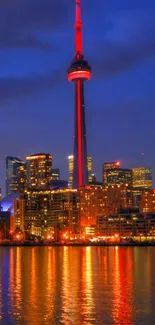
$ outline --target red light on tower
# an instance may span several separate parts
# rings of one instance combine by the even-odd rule
[[[119,166],[120,166],[120,162],[117,162],[116,165]]]

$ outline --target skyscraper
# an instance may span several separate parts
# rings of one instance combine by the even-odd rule
[[[23,192],[25,187],[26,181],[26,164],[18,157],[16,157],[6,156],[6,196],[12,193],[13,192]]]
[[[88,183],[92,183],[93,179],[92,168],[92,157],[91,156],[87,156],[87,161],[88,175]]]
[[[74,164],[74,157],[75,156],[72,155],[68,156],[68,187],[71,188],[72,188],[73,184],[73,170],[74,166],[73,168]]]
[[[116,161],[112,162],[105,162],[102,166],[103,183],[103,184],[106,188],[107,184],[107,174],[108,170],[116,169],[120,168],[120,162]]]
[[[52,181],[56,180],[60,180],[60,169],[58,168],[52,168]]]
[[[134,168],[132,169],[133,177],[133,187],[134,189],[138,188],[147,189],[151,189],[152,185],[152,170],[149,168],[142,167],[138,168]]]
[[[107,175],[106,173],[107,181],[107,185],[105,186],[116,186],[126,185],[126,184],[130,187],[132,187],[132,170],[130,169],[117,168],[115,169],[107,170]]]
[[[72,155],[68,156],[68,184],[69,188],[72,188],[73,186],[73,180],[74,164],[74,157],[75,156]],[[88,178],[88,183],[91,183],[93,181],[92,166],[92,158],[91,156],[87,156],[87,162]]]
[[[68,70],[68,80],[75,83],[75,123],[74,146],[74,159],[73,182],[73,188],[79,188],[80,186],[84,186],[88,184],[88,178],[87,157],[87,153],[86,132],[85,119],[84,96],[84,82],[90,79],[91,75],[91,68],[83,56],[82,45],[82,28],[81,15],[80,0],[76,0],[76,13],[75,34],[76,42],[75,51],[75,57],[71,65]]]
[[[27,172],[27,187],[30,189],[34,188],[35,189],[45,189],[50,188],[52,179],[52,156],[49,154],[44,153],[41,153],[37,154],[31,155],[26,158]]]

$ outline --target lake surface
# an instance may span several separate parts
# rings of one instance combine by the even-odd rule
[[[87,247],[0,247],[0,324],[9,325],[21,325],[25,324],[32,325],[42,325],[47,324],[54,325],[58,324],[71,325],[145,325],[155,324],[155,247]]]

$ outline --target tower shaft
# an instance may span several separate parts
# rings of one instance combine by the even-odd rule
[[[88,184],[88,176],[87,159],[87,155],[86,134],[85,116],[84,103],[84,85],[82,80],[78,80],[75,84],[75,124],[74,145],[74,159],[73,180],[73,188],[77,188]]]

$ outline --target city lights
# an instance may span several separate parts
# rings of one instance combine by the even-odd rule
[[[148,241],[155,236],[155,191],[152,187],[152,171],[149,167],[126,168],[121,167],[122,162],[118,160],[111,161],[107,161],[102,164],[102,182],[96,182],[96,175],[92,171],[92,156],[88,155],[87,150],[86,124],[84,98],[84,82],[91,79],[91,67],[83,56],[81,6],[80,0],[76,0],[75,39],[75,51],[73,60],[67,71],[68,76],[68,80],[74,82],[75,88],[75,119],[74,142],[73,154],[68,156],[68,180],[60,180],[60,168],[52,168],[53,158],[51,154],[42,152],[26,156],[26,162],[17,157],[6,156],[6,196],[1,201],[0,221],[1,231],[1,241],[5,240],[18,241],[18,244],[27,241],[32,243],[51,244],[91,244],[99,243],[106,244],[116,243],[121,245],[122,241],[129,242],[136,238],[144,238]]]

